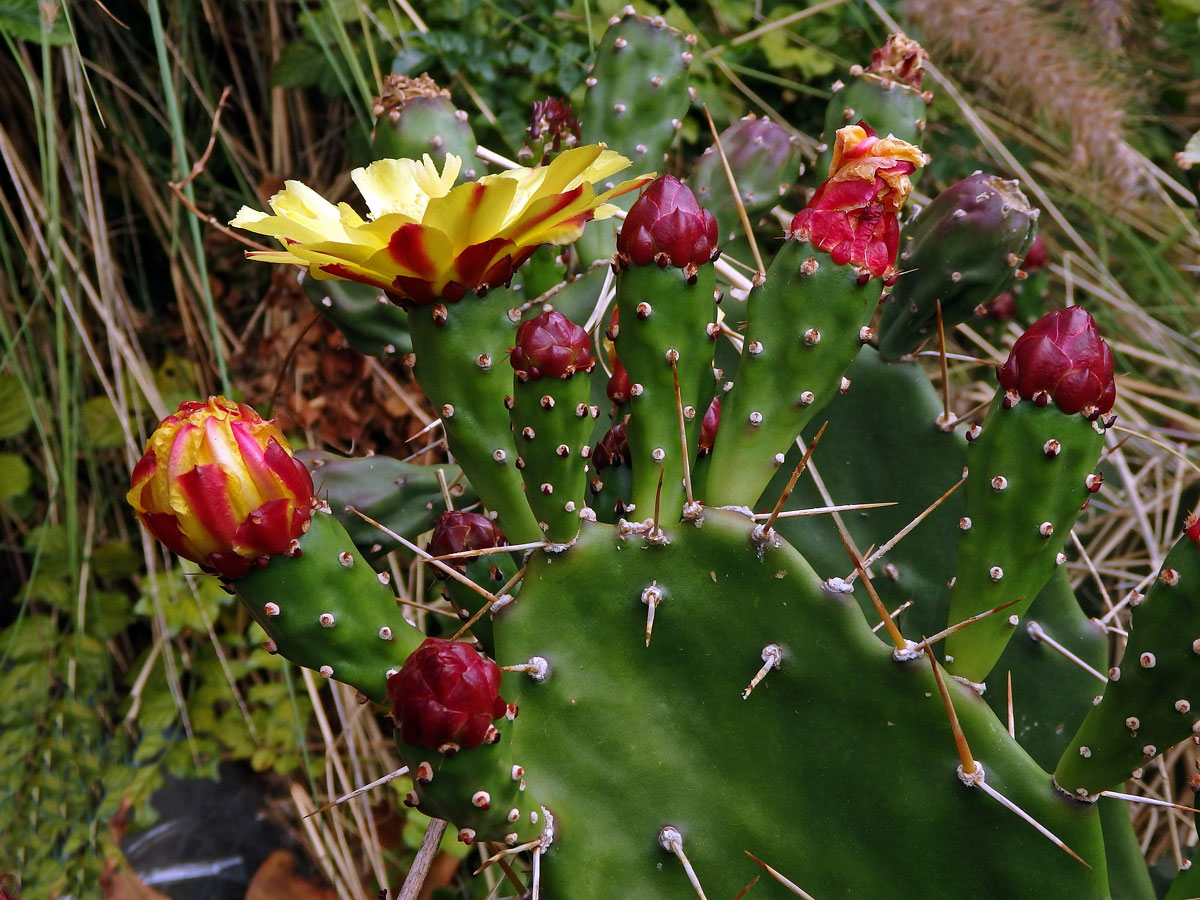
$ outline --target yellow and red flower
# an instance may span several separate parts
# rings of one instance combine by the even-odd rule
[[[239,578],[270,556],[290,551],[292,542],[307,530],[313,509],[313,485],[307,469],[296,459],[282,433],[248,406],[214,396],[205,403],[188,401],[163,420],[148,440],[146,451],[134,468],[127,497],[147,531],[176,554],[198,563],[204,570],[229,578]]]
[[[882,276],[895,264],[899,238],[898,213],[911,190],[910,174],[925,161],[921,151],[915,146],[892,136],[880,138],[864,123],[838,129],[829,177],[817,190],[806,208],[794,216],[789,236],[811,242],[816,248],[828,251],[837,264],[851,264],[865,269],[875,276]]]
[[[345,203],[334,205],[303,184],[292,180],[269,201],[273,215],[243,207],[231,225],[278,239],[284,250],[248,253],[250,259],[307,266],[313,277],[347,279],[376,286],[399,305],[457,302],[466,294],[509,283],[516,269],[543,243],[568,244],[579,238],[587,221],[611,217],[618,209],[606,201],[644,185],[649,175],[625,181],[597,194],[594,186],[628,167],[629,160],[596,144],[564,151],[545,167],[512,169],[455,186],[461,166],[461,159],[449,153],[440,174],[428,154],[422,160],[384,159],[353,171],[351,177],[366,201],[369,217],[365,219]]]

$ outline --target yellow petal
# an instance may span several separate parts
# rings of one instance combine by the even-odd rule
[[[500,234],[515,205],[517,183],[509,179],[492,179],[458,186],[446,196],[430,200],[423,223],[450,237],[455,256],[467,247],[490,239]]]
[[[387,159],[375,161],[366,167],[353,170],[351,177],[367,203],[371,219],[390,213],[399,213],[410,217],[415,221],[420,221],[430,198],[443,196],[450,191],[461,169],[461,157],[448,153],[440,176],[431,157],[427,153],[421,161],[406,159]]]

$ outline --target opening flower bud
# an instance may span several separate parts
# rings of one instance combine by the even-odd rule
[[[625,261],[642,266],[654,263],[664,266],[668,263],[676,267],[699,266],[712,260],[717,253],[718,232],[716,220],[711,213],[700,206],[690,188],[671,175],[663,175],[651,182],[631,207],[617,239],[618,252]]]
[[[493,727],[492,722],[505,714],[508,705],[499,695],[501,671],[495,662],[482,656],[466,643],[428,637],[407,659],[399,672],[388,678],[387,689],[392,706],[392,714],[400,729],[401,741],[407,745],[437,750],[448,755],[458,750],[474,748],[484,743]]]
[[[543,377],[554,378],[568,378],[578,371],[589,372],[596,363],[590,352],[590,340],[586,331],[558,311],[549,311],[522,323],[517,330],[516,345],[511,352],[510,361],[520,381],[538,380]]]
[[[894,137],[878,138],[869,126],[861,122],[838,130],[828,178],[815,192],[807,207],[793,218],[790,235],[794,239],[810,241],[815,247],[829,252],[835,263],[862,267],[878,278],[895,265],[899,238],[898,213],[911,190],[910,174],[924,162],[921,151],[913,145]]]
[[[699,441],[699,456],[705,456],[711,452],[720,423],[721,417],[721,400],[719,396],[715,396],[711,402],[701,422]]]
[[[1102,416],[1110,411],[1115,399],[1114,363],[1111,349],[1098,333],[1093,319],[1084,309],[1075,306],[1051,312],[1035,323],[1015,342],[1009,357],[998,373],[1000,385],[1007,391],[1016,391],[1022,398],[1031,399],[1040,392],[1046,392],[1064,413],[1076,413],[1088,408],[1096,408]]]
[[[620,421],[606,432],[591,453],[591,458],[594,468],[598,471],[627,464],[631,456],[630,448],[628,442],[625,423]]]
[[[313,484],[307,469],[296,459],[282,433],[248,406],[218,396],[203,403],[189,400],[161,422],[148,441],[146,451],[134,468],[127,498],[145,528],[173,552],[200,565],[206,571],[228,578],[240,578],[261,560],[287,551],[291,542],[307,531],[313,507]]]

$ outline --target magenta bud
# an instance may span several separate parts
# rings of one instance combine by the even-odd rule
[[[1020,265],[1021,269],[1027,272],[1033,272],[1045,266],[1049,260],[1048,250],[1040,234],[1035,236]]]
[[[654,263],[664,266],[668,263],[677,267],[698,266],[711,261],[717,252],[718,233],[716,221],[712,214],[700,206],[690,188],[671,175],[663,175],[651,182],[631,207],[617,239],[618,252],[625,261],[644,266]]]
[[[522,323],[517,330],[516,343],[510,354],[510,361],[518,377],[523,381],[538,380],[543,377],[556,378],[568,378],[578,371],[589,372],[596,362],[590,353],[590,340],[587,332],[558,311],[549,311]]]
[[[621,422],[613,426],[601,439],[593,450],[591,456],[592,464],[597,472],[607,468],[618,467],[627,463],[631,455],[627,437],[625,424]]]
[[[1089,313],[1077,306],[1049,313],[1031,326],[1015,343],[1008,359],[999,370],[999,383],[1007,391],[1016,391],[1022,398],[1031,399],[1045,391],[1063,412],[1071,414],[1092,408],[1102,415],[1110,411],[1115,399],[1114,363],[1111,349],[1100,336]]]
[[[501,671],[495,662],[482,656],[468,644],[439,638],[427,638],[407,659],[399,672],[388,678],[387,689],[392,706],[392,714],[400,729],[401,741],[407,745],[432,749],[448,755],[459,750],[477,747],[487,740],[494,720],[506,714],[507,704],[499,695]]]
[[[433,556],[441,557],[464,551],[487,549],[506,545],[506,538],[492,520],[478,513],[448,510],[439,517],[426,550]],[[458,560],[446,560],[447,564],[462,571],[471,558],[464,557]],[[440,572],[436,572],[439,578],[448,577]]]
[[[704,456],[711,452],[719,426],[721,417],[721,402],[720,397],[716,395],[711,402],[701,422],[699,441],[699,455]]]

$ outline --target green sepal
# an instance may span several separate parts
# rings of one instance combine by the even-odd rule
[[[633,265],[618,271],[616,294],[619,313],[618,354],[628,373],[632,389],[627,434],[631,453],[633,518],[644,520],[653,517],[657,499],[660,523],[677,522],[685,504],[683,451],[680,435],[680,407],[683,414],[689,465],[696,461],[699,428],[713,393],[712,361],[715,342],[708,331],[715,318],[715,274],[712,264],[700,265],[691,284],[681,268]],[[672,349],[677,353],[674,372],[667,356]],[[678,375],[680,403],[675,402],[675,371]]]
[[[1015,630],[1010,617],[1022,618],[1059,564],[1065,540],[1091,494],[1087,485],[1103,446],[1103,429],[1079,414],[1065,414],[1052,404],[1041,407],[1030,401],[1020,401],[1008,408],[1004,390],[999,390],[982,424],[982,431],[967,448],[968,474],[955,580],[950,598],[949,617],[951,625],[1014,600],[1018,601],[999,614],[989,616],[949,636],[944,647],[950,672],[975,682],[985,681]]]
[[[747,300],[745,342],[734,386],[723,399],[721,424],[716,437],[704,500],[712,506],[753,506],[805,426],[839,392],[842,375],[861,348],[860,331],[867,325],[879,299],[879,282],[861,282],[853,266],[835,264],[829,255],[806,242],[788,241],[776,254],[764,284],[754,289]]]
[[[410,312],[410,322],[416,354],[415,377],[443,422],[448,446],[487,508],[496,514],[497,524],[512,543],[541,540],[541,532],[523,494],[521,474],[514,464],[517,455],[504,398],[511,396],[512,372],[506,358],[515,341],[516,318],[508,313],[521,304],[509,290],[492,290],[484,298],[468,295],[458,303],[415,306]]]
[[[588,372],[577,372],[566,378],[543,378],[526,381],[514,376],[513,401],[510,418],[518,452],[517,465],[523,476],[526,499],[547,539],[557,543],[567,543],[578,533],[581,512],[587,504],[587,459],[591,450],[589,440],[598,410],[590,406],[590,381]]]
[[[1134,610],[1128,642],[1121,663],[1113,669],[1102,700],[1090,712],[1059,761],[1054,776],[1063,790],[1093,794],[1113,787],[1129,777],[1132,772],[1200,728],[1200,546],[1186,534],[1179,539],[1165,560],[1154,585]]]
[[[369,699],[378,702],[385,700],[388,671],[399,668],[407,657],[423,641],[425,636],[403,618],[393,592],[355,548],[348,534],[334,516],[320,509],[314,511],[308,531],[298,539],[298,556],[273,556],[267,564],[230,583],[243,603],[274,644],[274,650],[292,662],[352,686]]]
[[[463,750],[451,757],[445,757],[433,750],[403,744],[396,730],[395,739],[400,757],[409,768],[414,785],[413,792],[405,802],[432,817],[445,819],[458,829],[462,841],[464,828],[474,832],[473,841],[494,841],[510,845],[531,840],[539,836],[544,828],[541,806],[526,787],[519,763],[514,762],[512,746],[515,722],[502,719],[495,724],[501,734],[498,742]],[[515,692],[514,676],[505,675],[502,696]],[[486,791],[488,808],[484,809],[475,798],[480,791]],[[433,778],[424,784],[420,777],[431,772]]]

